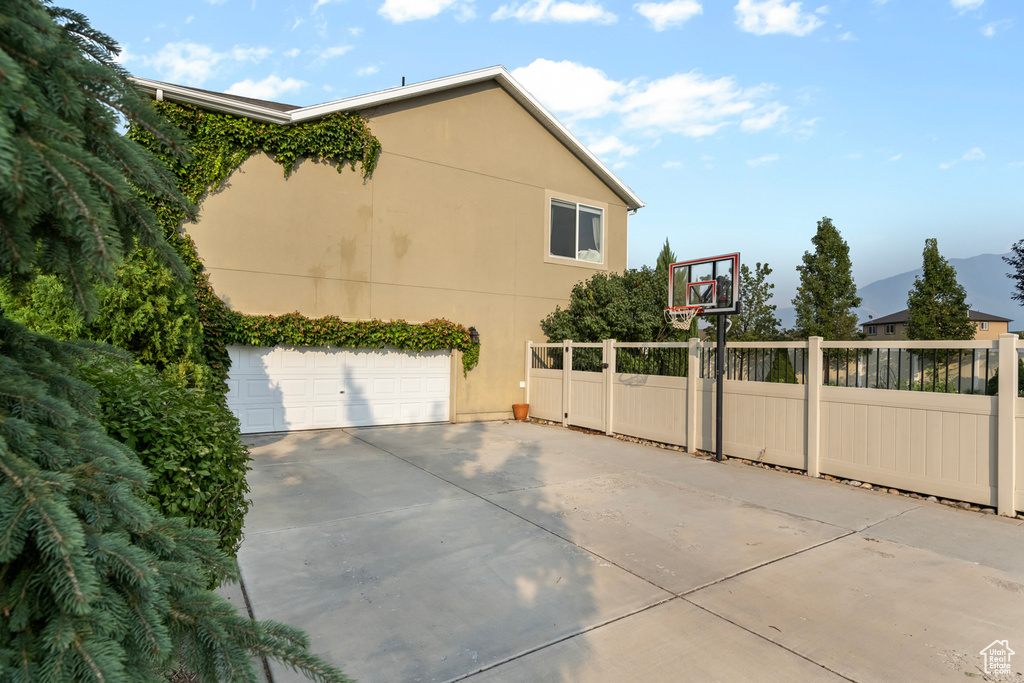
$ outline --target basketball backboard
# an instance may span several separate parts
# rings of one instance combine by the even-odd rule
[[[739,296],[740,253],[724,255],[675,263],[670,266],[668,300],[669,308],[700,308],[703,315],[711,315],[737,312]]]

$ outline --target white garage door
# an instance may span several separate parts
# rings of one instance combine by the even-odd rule
[[[240,420],[242,433],[250,433],[447,421],[449,417],[451,355],[449,350],[416,353],[391,350],[363,350],[316,347],[254,347],[228,346],[231,363],[228,381],[228,406]]]

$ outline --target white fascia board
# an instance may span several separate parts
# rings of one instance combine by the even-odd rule
[[[162,99],[186,104],[190,104],[220,112],[241,116],[261,121],[282,125],[291,123],[291,119],[288,113],[223,97],[172,84],[133,77],[130,79],[143,91],[155,97],[158,91],[162,91]]]

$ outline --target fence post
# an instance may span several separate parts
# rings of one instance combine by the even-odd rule
[[[697,449],[697,387],[700,377],[699,338],[693,337],[688,340],[687,392],[686,401],[686,451],[693,454]]]
[[[1018,391],[1018,357],[1016,345],[1018,337],[1014,334],[1005,333],[998,336],[998,365],[999,371],[997,409],[998,418],[997,455],[997,506],[999,515],[1012,517],[1015,513],[1015,503],[1016,417],[1015,413]]]
[[[523,402],[529,405],[530,401],[530,376],[532,368],[532,341],[527,341],[526,344],[525,371],[525,386]]]
[[[568,426],[568,420],[570,405],[570,397],[572,362],[572,340],[563,340],[563,347],[562,393],[562,427]]]
[[[805,379],[806,383],[807,409],[807,460],[806,465],[808,477],[820,477],[819,461],[820,453],[820,396],[822,384],[822,337],[813,336],[808,339],[807,356],[808,369]]]
[[[613,427],[613,383],[616,364],[616,351],[614,339],[604,340],[603,361],[606,367],[603,368],[604,375],[605,413],[605,434],[611,436],[614,432]]]

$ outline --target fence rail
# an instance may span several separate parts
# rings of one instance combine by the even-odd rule
[[[1024,349],[1014,335],[1002,335],[998,341],[916,342],[824,342],[818,337],[804,342],[727,344],[724,368],[723,451],[729,455],[804,469],[814,476],[825,473],[998,507],[1000,515],[1024,509],[1024,387]],[[716,347],[693,340],[688,343],[579,343],[527,344],[527,397],[531,416],[684,446],[689,450],[714,450]],[[1000,374],[1000,366],[1014,369]]]

